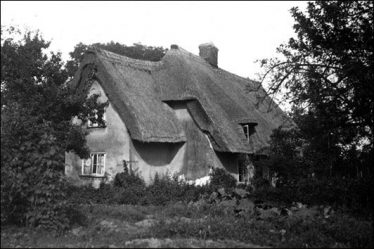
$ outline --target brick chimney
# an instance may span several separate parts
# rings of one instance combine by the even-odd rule
[[[200,45],[199,46],[199,56],[206,60],[206,61],[214,67],[218,68],[218,48],[212,43],[205,43]]]

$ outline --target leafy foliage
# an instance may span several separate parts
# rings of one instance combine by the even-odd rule
[[[308,208],[289,216],[279,215],[260,219],[256,214],[240,216],[222,212],[222,208],[218,205],[186,205],[179,202],[164,206],[110,205],[81,205],[81,211],[87,214],[88,221],[86,226],[76,228],[62,237],[54,237],[48,232],[40,232],[35,229],[4,226],[1,230],[2,239],[1,246],[5,248],[18,246],[25,247],[86,247],[89,240],[92,247],[122,247],[127,241],[126,247],[152,247],[156,243],[166,248],[193,247],[253,247],[257,246],[281,248],[289,247],[308,248],[317,248],[321,247],[334,248],[348,248],[352,247],[365,248],[372,248],[373,244],[372,235],[372,228],[369,221],[357,219],[348,215],[337,212],[328,218],[324,218],[319,211],[305,219],[301,214],[312,210]],[[150,227],[142,226],[140,224],[150,225]]]
[[[62,170],[64,166],[63,162],[64,158],[60,151],[60,147],[57,140],[51,133],[51,126],[47,123],[35,124],[35,120],[27,119],[22,114],[13,112],[10,118],[9,123],[5,121],[4,124],[11,128],[15,126],[10,124],[10,122],[19,122],[16,129],[10,129],[8,133],[2,135],[1,147],[2,151],[1,184],[1,203],[2,209],[1,218],[2,222],[11,222],[56,229],[63,229],[67,228],[68,221],[65,213],[69,208],[64,191],[65,185]],[[13,138],[13,142],[8,140]]]
[[[126,165],[124,165],[124,172],[117,173],[114,179],[113,185],[116,193],[113,196],[113,202],[120,204],[139,204],[144,197],[146,188],[144,180],[137,175],[132,169],[133,168],[128,169]]]
[[[272,173],[276,172],[281,182],[287,182],[310,176],[314,169],[313,166],[314,164],[307,161],[308,157],[302,156],[300,154],[300,150],[304,150],[307,145],[307,142],[303,138],[299,129],[283,130],[281,127],[274,130],[271,136],[269,152],[270,151],[269,158],[257,161],[255,163],[260,172],[262,168],[268,168]],[[256,177],[260,177],[261,175],[257,173]],[[302,153],[306,155],[305,151]]]
[[[1,222],[12,222],[61,230],[67,228],[69,222],[67,213],[71,207],[66,201],[64,174],[64,151],[73,151],[82,157],[86,157],[90,154],[85,141],[86,131],[71,122],[73,117],[78,116],[85,122],[94,109],[101,107],[105,104],[94,104],[97,96],[92,96],[88,100],[84,92],[77,94],[65,84],[68,77],[59,53],[44,54],[44,50],[48,48],[50,43],[45,41],[38,32],[27,31],[23,32],[14,28],[2,28],[1,45],[1,188],[1,204],[3,212],[1,214]],[[14,34],[19,34],[22,38],[16,39]]]
[[[303,137],[299,130],[286,130],[276,129],[271,137],[270,148],[271,152],[268,159],[262,160],[255,162],[257,168],[267,168],[272,172],[276,172],[279,179],[276,188],[270,187],[269,182],[265,182],[259,173],[255,182],[256,188],[254,195],[261,199],[279,202],[291,203],[296,201],[312,205],[332,205],[345,208],[357,214],[366,215],[371,208],[372,185],[370,177],[356,178],[352,177],[330,176],[321,169],[321,161],[324,158],[309,148],[310,144]],[[302,147],[304,156],[300,156],[298,152],[300,147]]]
[[[335,216],[330,219],[325,219],[320,216],[314,216],[307,219],[297,216],[283,217],[270,217],[263,219],[257,219],[249,215],[238,218],[233,214],[219,212],[213,212],[219,215],[212,215],[211,211],[220,207],[212,205],[205,210],[199,209],[194,211],[206,216],[208,218],[187,222],[177,219],[171,223],[167,223],[162,221],[155,224],[152,228],[152,237],[161,238],[197,238],[205,240],[219,240],[226,239],[251,243],[268,247],[297,247],[301,248],[316,247],[336,247],[334,246],[361,247],[369,248],[372,244],[370,223],[357,220],[349,216],[340,214]]]
[[[279,183],[276,190],[263,185],[256,193],[266,198],[287,201],[301,201],[309,204],[328,204],[341,206],[365,215],[367,210],[372,210],[373,197],[372,184],[373,174],[372,162],[374,158],[373,140],[374,120],[374,105],[373,101],[374,91],[372,86],[374,54],[373,49],[374,40],[373,23],[373,3],[368,1],[317,1],[309,2],[305,13],[294,7],[290,11],[295,20],[294,29],[298,37],[289,39],[288,43],[282,45],[276,50],[283,58],[263,59],[261,64],[265,70],[261,81],[270,80],[269,94],[273,95],[285,91],[284,99],[290,101],[292,106],[292,117],[298,127],[297,132],[285,132],[275,131],[272,138],[270,159],[256,163],[261,167],[267,167],[279,173]],[[302,145],[303,157],[293,157],[296,146]]]
[[[153,181],[150,185],[146,186],[142,178],[130,170],[116,174],[113,185],[107,184],[102,184],[98,190],[90,186],[80,187],[75,187],[71,186],[70,192],[70,198],[73,202],[80,203],[117,204],[160,205],[165,205],[171,202],[182,202],[186,203],[197,200],[204,195],[208,195],[213,191],[211,186],[195,186],[182,182],[178,182],[177,178],[172,178],[172,179],[165,175],[160,177],[157,173]]]
[[[235,188],[237,182],[235,178],[225,170],[220,168],[214,168],[212,174],[211,179],[210,186],[215,189],[222,188],[226,188],[230,189],[231,188]]]
[[[144,180],[137,175],[132,169],[133,168],[128,169],[126,165],[124,165],[124,171],[116,174],[113,183],[114,187],[124,188],[128,188],[137,185],[135,186],[145,187],[145,185]]]
[[[285,98],[292,102],[293,107],[294,119],[306,137],[313,144],[310,148],[321,156],[320,161],[326,168],[330,168],[330,174],[336,172],[347,175],[359,172],[366,174],[372,174],[372,167],[366,161],[358,170],[356,164],[340,163],[347,157],[360,161],[368,157],[373,157],[374,104],[373,102],[374,90],[372,86],[374,54],[373,49],[374,40],[373,23],[373,2],[367,1],[318,1],[309,3],[305,14],[297,8],[291,8],[291,13],[295,20],[294,28],[297,38],[291,38],[288,43],[280,46],[277,50],[283,58],[263,59],[261,63],[265,70],[261,81],[270,80],[269,93],[274,95],[285,89],[286,93]],[[366,143],[365,149],[361,148]]]
[[[203,194],[207,191],[209,191],[208,187],[190,185],[186,183],[182,182],[178,182],[176,177],[172,178],[172,179],[165,175],[161,177],[156,173],[153,183],[147,187],[147,191],[146,198],[143,204],[164,205],[170,202],[175,202],[179,201],[187,203],[191,201],[195,201]]]

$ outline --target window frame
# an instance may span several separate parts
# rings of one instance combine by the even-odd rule
[[[241,127],[246,138],[246,142],[249,143],[250,143],[250,136],[251,136],[256,133],[256,126],[259,124],[255,122],[241,122],[239,123]]]
[[[89,174],[85,174],[86,161],[89,159],[82,159],[81,170],[81,175],[84,176],[103,177],[104,177],[105,173],[106,163],[106,153],[104,152],[94,152],[90,153],[90,158],[89,158],[91,161],[90,168],[90,172]],[[103,158],[101,174],[97,173],[97,166],[99,165],[98,160],[99,162],[99,155],[103,155]],[[96,173],[93,173],[94,160],[95,154],[97,157],[96,162]]]
[[[249,136],[250,138],[249,129],[249,124],[242,124],[242,128],[246,138],[246,141],[249,142]]]

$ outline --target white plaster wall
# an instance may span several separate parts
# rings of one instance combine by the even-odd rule
[[[88,146],[91,152],[105,152],[106,156],[105,171],[109,180],[113,179],[116,173],[123,171],[123,165],[122,160],[130,160],[130,138],[126,126],[113,107],[110,102],[105,111],[105,116],[107,127],[105,128],[90,128],[88,136],[86,137]],[[96,185],[102,180],[100,179],[90,178],[86,176],[81,176],[81,169],[82,161],[78,156],[73,153],[66,153],[65,160],[66,167],[65,168],[65,174],[73,181],[78,184],[84,184],[89,182]],[[99,101],[105,102],[108,99],[104,91],[98,82],[94,82],[89,91],[89,96],[95,93],[100,94]]]

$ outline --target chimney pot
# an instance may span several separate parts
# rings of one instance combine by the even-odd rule
[[[199,56],[201,57],[214,67],[218,68],[218,48],[212,43],[206,43],[199,45]]]

